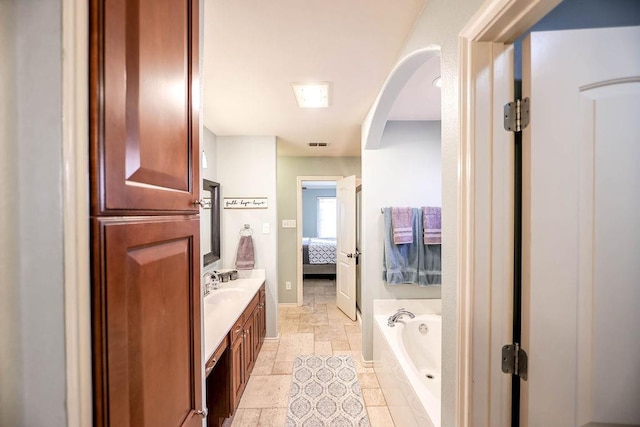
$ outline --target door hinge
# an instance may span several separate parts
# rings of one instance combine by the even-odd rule
[[[526,381],[527,379],[527,353],[522,349],[518,343],[503,346],[502,351],[502,369],[503,373],[515,375]]]
[[[520,132],[528,126],[530,120],[529,109],[530,101],[528,97],[521,100],[519,99],[513,102],[510,102],[504,105],[504,126],[505,130],[513,132]]]

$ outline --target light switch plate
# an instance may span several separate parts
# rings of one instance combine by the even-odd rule
[[[262,233],[265,234],[269,234],[270,232],[270,227],[269,223],[263,223],[262,229]]]
[[[296,220],[282,220],[282,228],[296,228]]]

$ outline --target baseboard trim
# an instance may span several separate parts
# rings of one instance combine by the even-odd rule
[[[279,333],[275,336],[277,337],[265,337],[264,340],[266,342],[278,342],[280,339],[280,333]]]
[[[363,355],[361,355],[361,363],[363,367],[368,368],[372,368],[374,367],[374,363],[373,360],[365,360]]]
[[[296,303],[278,303],[278,307],[284,307],[282,308],[291,307],[298,307],[298,304]]]

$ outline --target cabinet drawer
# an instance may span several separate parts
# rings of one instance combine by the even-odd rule
[[[256,294],[252,300],[244,311],[243,316],[245,322],[251,317],[253,312],[258,305],[259,301],[259,293],[256,293]]]
[[[222,342],[214,352],[210,359],[207,362],[205,366],[205,375],[208,376],[213,369],[221,358],[224,352],[228,347],[228,338],[229,337],[225,336]]]

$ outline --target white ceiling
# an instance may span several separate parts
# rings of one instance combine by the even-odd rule
[[[278,137],[278,154],[288,156],[360,156],[360,126],[389,73],[397,61],[399,53],[426,1],[422,0],[352,0],[345,1],[296,0],[205,0],[203,85],[204,97],[203,124],[217,135],[274,135]],[[439,91],[437,101],[426,101],[434,73],[439,76],[439,62],[429,70],[429,61],[408,86],[406,95],[401,95],[389,118],[409,120],[439,119]],[[291,82],[313,82],[332,81],[331,106],[323,109],[300,109],[297,105],[291,87]],[[308,142],[328,142],[328,148],[307,147]],[[432,111],[421,111],[437,104],[437,118]]]

